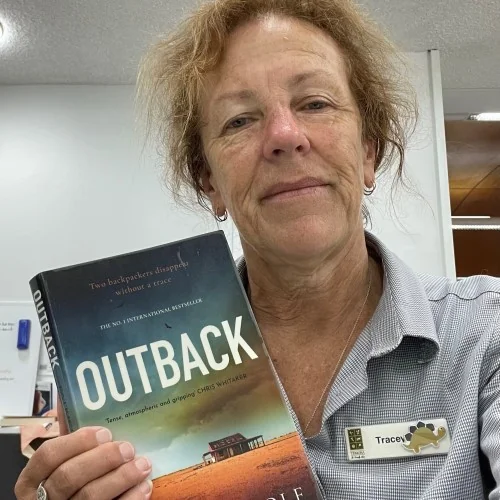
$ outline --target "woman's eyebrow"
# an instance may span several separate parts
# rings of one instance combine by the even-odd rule
[[[224,92],[219,96],[215,99],[214,104],[218,104],[223,101],[230,100],[247,100],[255,98],[255,92],[249,89],[243,89],[241,90]]]
[[[335,80],[335,74],[327,71],[321,70],[312,70],[310,71],[305,71],[292,76],[288,82],[288,87],[291,88],[297,87],[311,79],[315,79],[321,83],[325,84],[336,91],[342,90]]]
[[[340,91],[340,88],[334,80],[335,75],[329,72],[321,70],[315,70],[311,71],[305,71],[294,75],[288,80],[287,84],[288,88],[292,88],[297,87],[311,79],[316,79],[327,84],[330,87]],[[250,89],[242,89],[238,90],[225,92],[218,96],[214,101],[215,105],[219,104],[224,101],[239,101],[255,99],[256,95],[254,91]]]

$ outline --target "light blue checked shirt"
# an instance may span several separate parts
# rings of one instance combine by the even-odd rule
[[[322,430],[316,437],[305,439],[306,448],[323,497],[334,500],[500,500],[500,279],[484,276],[478,276],[456,281],[445,278],[417,275],[373,236],[366,232],[367,243],[372,252],[379,255],[384,267],[384,291],[374,315],[354,345],[330,390],[324,410]],[[428,455],[366,461],[348,462],[344,428],[420,420],[429,421],[446,418],[452,445],[447,455]],[[247,282],[245,264],[242,259],[238,265],[243,281]],[[290,407],[299,431],[298,422]]]

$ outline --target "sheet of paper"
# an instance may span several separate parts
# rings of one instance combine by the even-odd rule
[[[32,302],[0,302],[0,415],[32,416],[34,393],[38,367],[41,343],[41,331],[35,307]],[[30,333],[29,348],[25,350],[17,349],[18,326],[21,319],[30,319]]]

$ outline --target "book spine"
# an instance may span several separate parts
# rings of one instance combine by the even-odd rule
[[[50,301],[46,287],[44,285],[43,275],[39,274],[32,279],[29,283],[40,323],[42,334],[42,338],[45,344],[60,399],[64,409],[64,414],[68,428],[71,432],[79,428],[77,418],[76,409],[68,381],[68,376],[65,366],[65,359],[59,341],[56,323],[51,312]]]

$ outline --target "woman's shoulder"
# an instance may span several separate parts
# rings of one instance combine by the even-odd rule
[[[500,307],[500,278],[484,275],[478,275],[465,278],[454,279],[420,274],[418,276],[423,285],[429,300],[432,301],[445,301],[448,299],[455,299],[459,301],[483,301],[495,303]]]
[[[500,278],[484,275],[473,276],[461,279],[454,279],[424,275],[419,275],[435,320],[436,329],[440,338],[452,336],[455,342],[460,340],[475,343],[481,339],[488,343],[493,342],[500,349]]]

